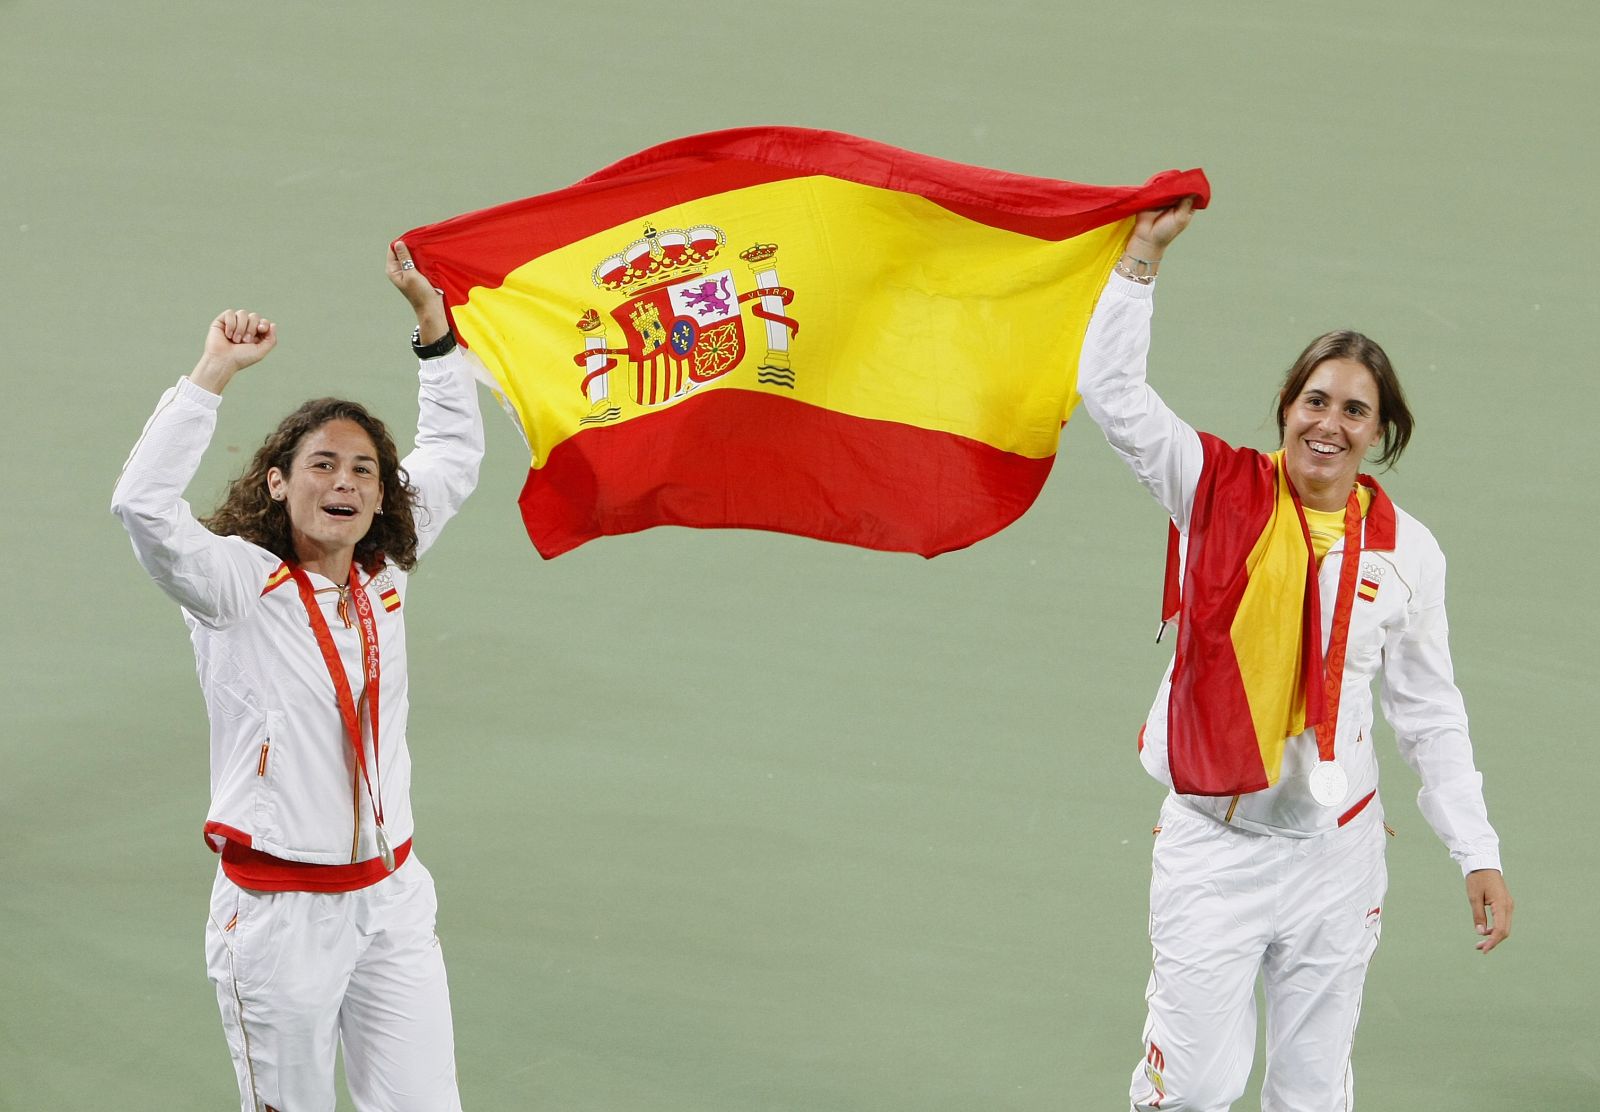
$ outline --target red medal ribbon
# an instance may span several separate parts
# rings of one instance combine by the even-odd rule
[[[1362,549],[1362,517],[1360,503],[1356,489],[1352,488],[1345,510],[1342,564],[1325,662],[1325,715],[1315,726],[1320,761],[1331,762],[1335,760],[1336,729],[1342,690],[1343,669]]]
[[[383,824],[382,802],[369,773],[359,712],[342,662],[307,575],[300,566],[291,563],[290,568],[309,618],[309,622],[333,684],[342,720],[353,750],[356,763],[366,785],[377,825],[381,832]],[[349,574],[347,593],[354,603],[362,647],[364,682],[363,698],[369,711],[374,766],[378,761],[380,657],[375,621],[370,600],[359,580],[359,569],[353,562]]]

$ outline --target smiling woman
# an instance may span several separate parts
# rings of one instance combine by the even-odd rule
[[[160,587],[183,608],[209,716],[212,798],[203,830],[219,857],[206,934],[207,962],[235,1067],[243,1109],[332,1108],[338,1047],[357,1108],[459,1110],[451,1017],[432,877],[412,850],[405,612],[410,572],[474,487],[484,442],[469,357],[453,345],[440,298],[398,242],[389,252],[387,273],[416,311],[420,386],[417,447],[402,461],[384,425],[357,403],[327,397],[302,404],[269,436],[213,515],[199,523],[181,498],[213,433],[224,387],[276,346],[276,325],[252,312],[228,310],[212,321],[196,368],[163,396],[118,480],[112,507],[130,533],[136,556]]]
[[[1370,451],[1385,465],[1398,458],[1410,439],[1413,419],[1387,355],[1360,332],[1334,332],[1315,339],[1293,364],[1277,395],[1278,452],[1235,447],[1197,431],[1168,409],[1145,380],[1155,277],[1165,250],[1191,220],[1188,202],[1139,214],[1128,248],[1108,280],[1086,334],[1078,382],[1086,410],[1172,519],[1165,617],[1178,620],[1175,653],[1139,736],[1141,764],[1170,790],[1157,827],[1149,915],[1153,955],[1143,1058],[1134,1069],[1129,1094],[1136,1109],[1227,1109],[1245,1090],[1255,1042],[1255,981],[1264,980],[1268,1034],[1262,1107],[1331,1111],[1349,1107],[1353,1086],[1350,1056],[1366,971],[1378,941],[1387,882],[1377,760],[1371,741],[1373,680],[1382,673],[1384,711],[1404,758],[1422,779],[1419,806],[1464,873],[1481,952],[1489,952],[1509,935],[1513,904],[1501,874],[1498,838],[1488,819],[1460,693],[1453,682],[1444,605],[1444,558],[1432,535],[1360,470]]]
[[[1357,331],[1335,331],[1314,339],[1293,363],[1279,392],[1276,419],[1290,475],[1305,504],[1324,510],[1342,509],[1345,497],[1353,487],[1366,454],[1381,438],[1382,450],[1375,462],[1386,467],[1397,461],[1409,442],[1414,420],[1391,362],[1380,346]]]
[[[287,416],[260,447],[245,472],[231,483],[222,503],[203,523],[216,534],[241,536],[287,560],[297,558],[302,565],[332,578],[329,568],[341,573],[352,559],[371,573],[387,558],[408,572],[415,565],[417,541],[413,511],[416,495],[401,467],[397,449],[384,424],[358,403],[331,398],[308,401]]]

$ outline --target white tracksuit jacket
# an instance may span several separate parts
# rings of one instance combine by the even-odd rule
[[[1396,545],[1394,551],[1362,551],[1362,577],[1379,582],[1376,598],[1355,600],[1348,641],[1335,752],[1349,777],[1348,799],[1330,808],[1318,804],[1309,793],[1307,778],[1318,754],[1312,730],[1287,743],[1281,778],[1273,788],[1236,798],[1178,795],[1182,803],[1223,821],[1231,807],[1234,826],[1274,835],[1307,837],[1334,829],[1341,815],[1377,788],[1378,766],[1372,743],[1372,680],[1382,673],[1384,716],[1396,734],[1402,756],[1421,778],[1420,810],[1464,872],[1500,866],[1498,838],[1487,818],[1480,773],[1475,769],[1463,701],[1453,679],[1444,602],[1446,560],[1434,538],[1422,524],[1396,506]],[[1202,468],[1203,451],[1198,433],[1170,410],[1145,381],[1154,289],[1112,274],[1088,327],[1077,382],[1086,409],[1133,471],[1171,515],[1180,532],[1180,554],[1186,551],[1188,522]],[[1144,727],[1141,761],[1153,777],[1171,787],[1166,742],[1171,670],[1170,663]],[[1344,545],[1342,539],[1330,550],[1318,569],[1321,598],[1336,598]],[[1333,616],[1331,604],[1322,608],[1322,638],[1326,648]]]
[[[281,859],[318,864],[346,864],[378,857],[371,798],[359,779],[332,682],[293,580],[263,593],[280,557],[241,538],[214,536],[196,520],[182,495],[211,439],[221,398],[184,379],[165,393],[128,459],[113,496],[112,509],[127,528],[138,560],[162,589],[182,607],[210,720],[211,803],[205,829],[214,849],[226,838]],[[485,443],[469,355],[460,349],[421,364],[417,440],[402,464],[420,497],[415,515],[421,556],[474,488]],[[373,785],[382,800],[388,841],[396,848],[412,837],[405,618],[408,574],[390,563],[367,583],[381,654],[378,757]],[[354,693],[363,689],[359,632],[336,617],[337,594],[317,595]],[[401,604],[391,611],[380,600],[380,592],[392,583]],[[315,589],[335,584],[308,572]]]

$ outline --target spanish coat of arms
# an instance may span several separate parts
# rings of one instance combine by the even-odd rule
[[[629,366],[622,376],[633,403],[646,407],[663,406],[731,372],[744,358],[748,344],[742,314],[745,307],[764,324],[766,352],[758,367],[758,382],[791,390],[795,385],[788,344],[800,325],[785,313],[795,294],[778,283],[774,244],[756,244],[738,255],[750,271],[755,287],[741,292],[733,269],[715,267],[727,237],[711,224],[663,231],[646,224],[642,237],[594,267],[593,282],[599,288],[625,297],[610,313],[622,347],[608,340],[609,331],[598,310],[589,307],[576,322],[585,344],[573,361],[584,370],[581,386],[591,406],[583,425],[615,421],[622,413],[612,394],[613,376],[624,356]]]

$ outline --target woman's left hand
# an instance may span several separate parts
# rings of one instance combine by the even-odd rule
[[[415,266],[409,250],[402,241],[397,241],[388,248],[386,264],[386,275],[412,306],[420,329],[419,342],[426,345],[442,338],[449,329],[442,294]]]
[[[1508,938],[1510,934],[1514,903],[1500,870],[1483,869],[1470,872],[1466,879],[1467,893],[1477,933],[1484,938],[1475,948],[1486,954]]]

